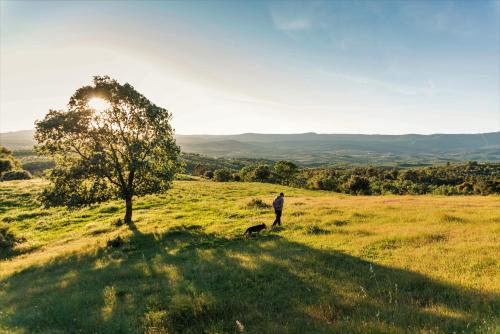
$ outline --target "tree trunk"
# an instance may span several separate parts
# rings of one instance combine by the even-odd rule
[[[130,225],[132,222],[132,198],[131,196],[127,196],[125,200],[126,202],[126,211],[124,219],[124,223],[128,225]]]

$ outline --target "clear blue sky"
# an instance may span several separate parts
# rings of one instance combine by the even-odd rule
[[[499,31],[500,1],[405,1],[327,1],[323,2],[259,1],[86,1],[54,2],[0,1],[0,36],[0,132],[33,128],[34,121],[43,117],[49,108],[64,108],[74,90],[90,82],[92,76],[108,74],[123,82],[128,82],[154,102],[171,110],[177,134],[203,133],[220,134],[251,132],[280,133],[316,132],[325,133],[468,133],[500,130],[500,38]]]

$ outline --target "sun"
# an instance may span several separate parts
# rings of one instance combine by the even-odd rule
[[[106,100],[98,97],[94,97],[90,99],[89,99],[87,103],[90,108],[93,109],[98,112],[101,112],[111,107],[109,101]]]

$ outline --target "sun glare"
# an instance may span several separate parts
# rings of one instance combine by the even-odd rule
[[[109,108],[110,107],[110,103],[106,100],[98,97],[93,97],[95,98],[91,98],[88,102],[88,106],[98,112],[101,112]]]

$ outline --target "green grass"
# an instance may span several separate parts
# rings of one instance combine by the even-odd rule
[[[35,200],[44,180],[0,182],[0,222],[27,240],[0,256],[0,332],[13,333],[239,333],[453,333],[498,333],[500,308],[499,240],[500,207],[499,197],[382,196],[358,197],[254,183],[218,183],[203,181],[177,181],[167,194],[139,198],[135,201],[134,228],[114,225],[123,214],[123,203],[115,201],[79,210],[43,209]],[[276,193],[284,190],[286,197],[282,227],[253,238],[245,238],[241,235],[248,226],[264,222],[269,226],[273,219],[271,210],[256,199],[270,204]],[[106,242],[118,236],[126,240],[121,248],[107,248]]]

